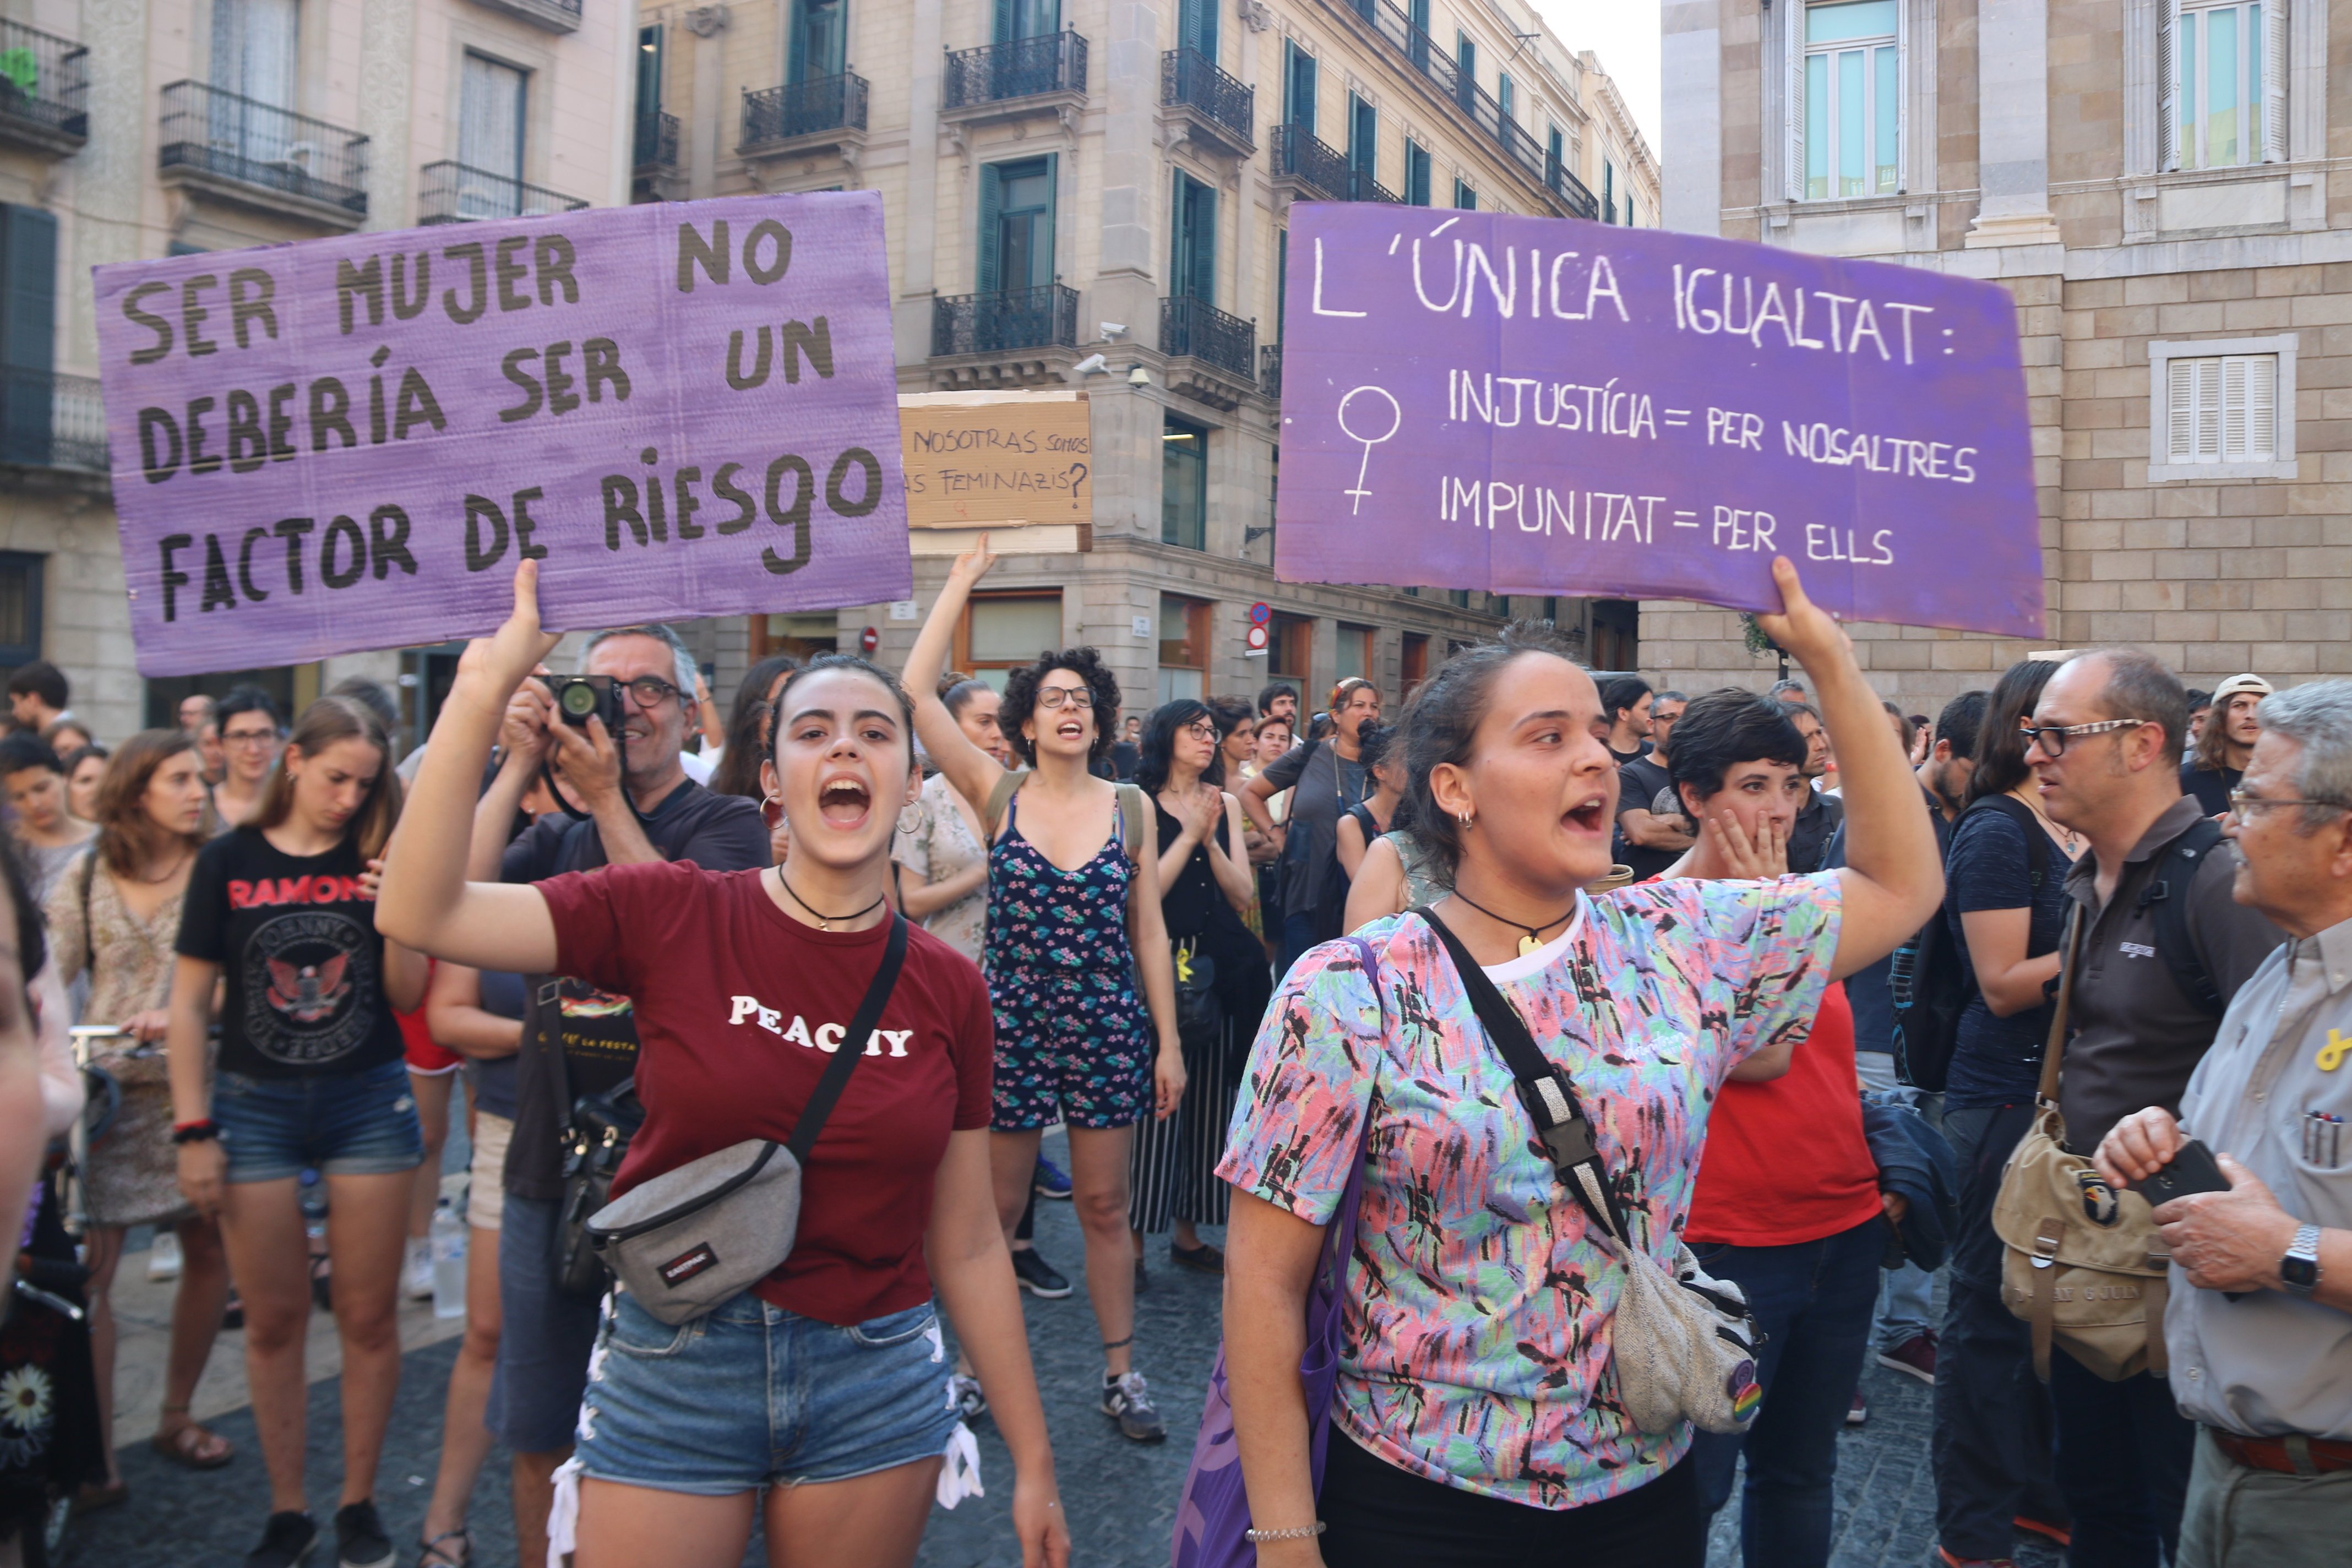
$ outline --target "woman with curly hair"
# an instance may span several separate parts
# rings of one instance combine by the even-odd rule
[[[1132,1359],[1134,1273],[1128,1222],[1129,1158],[1137,1123],[1172,1113],[1186,1085],[1156,855],[1143,852],[1144,804],[1139,791],[1091,774],[1113,740],[1120,695],[1117,681],[1091,647],[1044,652],[1031,666],[1011,671],[998,716],[1002,732],[1024,771],[1010,771],[970,738],[935,692],[953,630],[975,585],[995,563],[983,533],[977,548],[958,558],[908,659],[905,682],[917,693],[916,725],[925,749],[963,799],[980,804],[989,853],[986,963],[997,1035],[991,1143],[997,1212],[1009,1237],[1024,1208],[1042,1130],[1058,1118],[1068,1125],[1075,1205],[1086,1237],[1087,1285],[1107,1353],[1100,1406],[1130,1441],[1161,1441],[1166,1431]],[[1150,1007],[1135,994],[1139,972]]]

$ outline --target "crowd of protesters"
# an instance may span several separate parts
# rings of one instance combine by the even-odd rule
[[[973,1422],[992,1421],[1013,1456],[1012,1523],[1031,1568],[1071,1555],[1021,1302],[1077,1289],[1033,1243],[1038,1199],[1071,1202],[1103,1366],[1090,1419],[1139,1444],[1169,1436],[1153,1387],[1207,1376],[1135,1334],[1159,1263],[1223,1279],[1225,1399],[1252,1554],[1268,1568],[1554,1561],[1696,1567],[1736,1489],[1743,1562],[1767,1568],[1828,1563],[1841,1431],[1866,1422],[1865,1363],[1932,1384],[1937,1563],[2001,1565],[2035,1535],[2084,1568],[2337,1562],[2352,1512],[2352,683],[2234,677],[2205,693],[2128,647],[2021,662],[1927,717],[1884,701],[1786,563],[1768,633],[1798,667],[1769,689],[1663,690],[1633,672],[1588,674],[1548,623],[1518,623],[1391,700],[1371,680],[1177,699],[1135,713],[1097,651],[1070,647],[982,679],[947,668],[963,607],[993,563],[985,543],[958,561],[900,673],[842,654],[756,663],[723,715],[683,640],[662,625],[599,632],[557,673],[526,563],[509,623],[466,651],[428,744],[402,757],[390,696],[351,681],[292,715],[254,686],[183,703],[175,724],[97,745],[53,667],[17,670],[0,757],[10,843],[0,921],[0,1212],[26,1214],[0,1370],[0,1529],[30,1545],[56,1499],[85,1512],[125,1501],[116,1432],[114,1284],[142,1226],[152,1279],[175,1280],[155,1452],[197,1470],[250,1461],[190,1408],[221,1326],[240,1326],[268,1507],[250,1568],[304,1563],[328,1532],[306,1507],[307,1320],[329,1307],[341,1343],[337,1563],[467,1568],[479,1471],[503,1443],[521,1563],[734,1564],[761,1522],[773,1562],[909,1563],[929,1511],[980,1489]],[[421,1538],[392,1542],[374,1500],[400,1366],[399,1303],[435,1293],[430,1234],[465,1233],[460,1342]],[[1661,1290],[1702,1298],[1748,1359],[1655,1416]],[[1337,1283],[1338,1363],[1315,1379],[1317,1292]],[[471,1158],[445,1219],[441,1150],[456,1115]],[[1222,1525],[1188,1498],[1177,1510],[1183,1553]],[[1355,1238],[1327,1279],[1327,1229]]]

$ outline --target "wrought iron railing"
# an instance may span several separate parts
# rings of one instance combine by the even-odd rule
[[[420,224],[429,224],[543,216],[585,209],[590,204],[585,200],[448,160],[425,165],[418,209]]]
[[[0,367],[0,463],[105,473],[110,467],[106,426],[97,379],[18,367]]]
[[[1349,171],[1345,188],[1339,195],[1341,199],[1349,201],[1400,204],[1402,198],[1381,184],[1368,171],[1352,168]]]
[[[0,120],[13,121],[58,136],[87,138],[88,47],[11,21],[0,20]]]
[[[1256,358],[1254,324],[1219,310],[1201,300],[1181,295],[1161,299],[1160,344],[1161,353],[1171,357],[1194,357],[1246,384],[1256,381]]]
[[[1279,401],[1282,386],[1283,346],[1278,342],[1263,346],[1259,352],[1259,385],[1267,397]]]
[[[946,56],[942,87],[942,108],[950,110],[1047,93],[1085,90],[1087,68],[1087,42],[1077,32],[1066,31],[951,52]]]
[[[678,116],[662,111],[641,110],[635,119],[633,166],[639,172],[674,171],[678,166],[680,123]]]
[[[198,82],[184,80],[163,87],[160,167],[199,172],[259,190],[335,206],[362,216],[367,213],[368,137]]]
[[[759,90],[744,89],[741,147],[748,150],[828,132],[866,129],[869,83],[856,73],[846,72]]]
[[[1561,160],[1546,153],[1544,184],[1569,209],[1569,216],[1591,220],[1598,216],[1599,203],[1591,190],[1567,170]]]
[[[1078,295],[1075,289],[1058,284],[935,299],[930,354],[936,357],[1076,345]]]
[[[1270,136],[1271,170],[1275,176],[1296,178],[1325,199],[1340,200],[1349,185],[1351,172],[1340,153],[1318,140],[1307,128],[1297,125],[1276,126]]]
[[[1188,47],[1167,51],[1161,56],[1161,103],[1165,106],[1185,106],[1196,110],[1208,121],[1245,142],[1254,142],[1254,89],[1224,71],[1201,52]]]

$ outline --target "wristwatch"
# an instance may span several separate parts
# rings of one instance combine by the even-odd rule
[[[2321,1232],[2317,1225],[2303,1224],[2298,1228],[2289,1247],[2279,1263],[2282,1281],[2288,1292],[2307,1300],[2315,1291],[2321,1278],[2318,1253]]]

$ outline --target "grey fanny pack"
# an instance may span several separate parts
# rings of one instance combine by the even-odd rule
[[[794,1245],[804,1172],[812,1149],[879,1022],[902,965],[908,939],[906,920],[894,914],[881,963],[849,1028],[784,1142],[758,1138],[741,1141],[641,1183],[590,1217],[585,1234],[628,1293],[657,1320],[675,1326],[702,1315],[769,1276],[789,1258]]]

